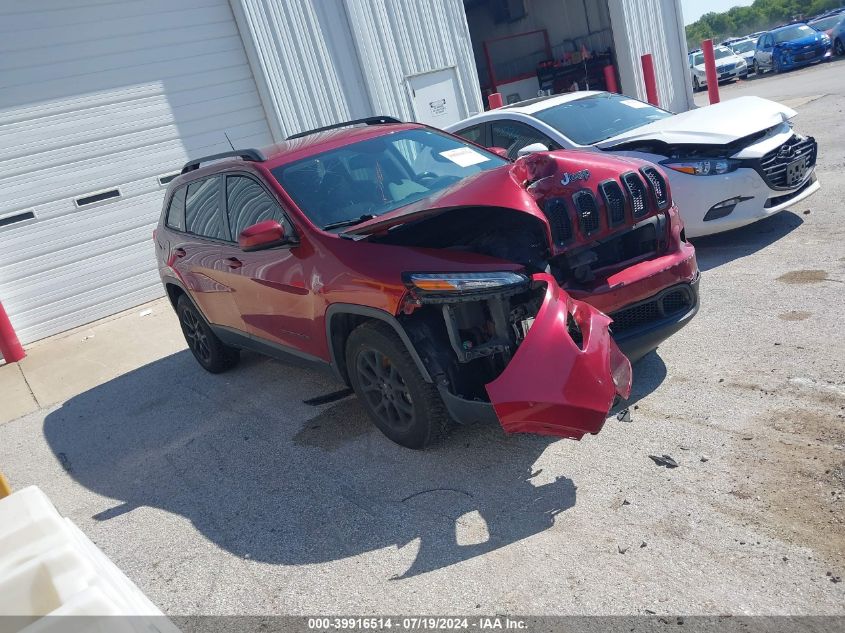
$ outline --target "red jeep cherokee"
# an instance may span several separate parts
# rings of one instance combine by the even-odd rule
[[[685,240],[682,224],[661,170],[646,162],[573,151],[534,154],[513,162],[443,131],[380,117],[314,130],[269,148],[229,152],[189,162],[169,187],[154,239],[161,277],[194,357],[208,372],[222,372],[237,363],[240,348],[280,357],[291,354],[331,365],[342,380],[352,387],[378,428],[394,442],[418,449],[437,439],[452,421],[498,420],[505,431],[547,434],[578,439],[601,428],[616,398],[629,397],[631,364],[689,321],[698,310],[698,270],[693,246]]]

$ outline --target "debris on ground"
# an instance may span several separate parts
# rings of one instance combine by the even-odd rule
[[[648,544],[644,541],[642,541],[640,545],[640,548],[645,548],[647,545]]]
[[[706,455],[701,455],[700,460],[702,462],[706,462],[710,460],[710,457]]]
[[[139,312],[139,317],[143,317],[152,314],[152,309],[146,309]]]
[[[664,466],[671,469],[678,467],[678,463],[670,456],[665,454],[661,456],[651,455],[647,456],[654,461],[658,466]]]
[[[627,499],[623,499],[621,506],[626,506],[632,504]]]
[[[621,554],[625,554],[629,548],[627,546],[623,547],[621,546],[617,546],[618,552]]]
[[[617,414],[617,420],[624,422],[631,422],[632,418],[630,412],[630,410],[626,408]]]

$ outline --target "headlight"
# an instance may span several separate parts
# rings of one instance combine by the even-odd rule
[[[406,284],[415,289],[427,293],[446,294],[457,293],[474,293],[527,283],[527,278],[523,275],[511,272],[468,273],[408,273],[404,276]]]
[[[740,165],[739,161],[728,159],[694,159],[692,160],[674,160],[663,162],[662,165],[670,169],[683,173],[700,176],[719,175],[729,173],[736,170]]]
[[[826,45],[830,45],[831,41],[830,37],[825,33],[824,32],[821,36],[821,41]]]

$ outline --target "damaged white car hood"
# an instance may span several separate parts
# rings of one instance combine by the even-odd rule
[[[724,145],[755,133],[782,124],[798,114],[790,108],[769,100],[752,96],[746,96],[693,110],[653,122],[597,143],[596,147],[608,149],[618,145],[647,140],[661,141],[670,144],[703,144]]]

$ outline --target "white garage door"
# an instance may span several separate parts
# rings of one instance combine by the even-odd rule
[[[273,141],[232,13],[226,0],[88,0],[76,7],[65,0],[32,0],[0,5],[0,298],[24,344],[142,303],[161,295],[150,236],[158,217],[165,187],[159,179],[178,171],[186,159],[229,149],[224,131],[238,147],[263,146]]]

